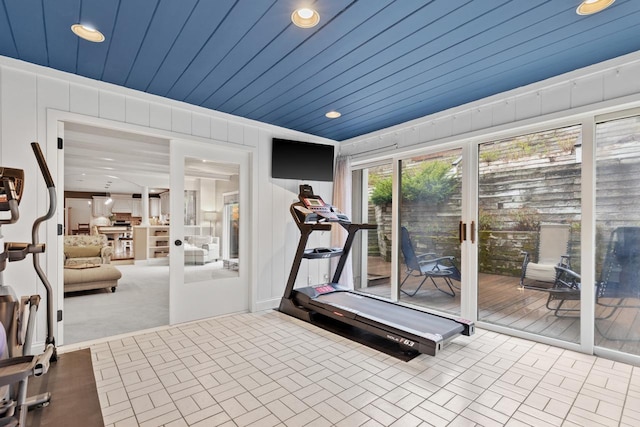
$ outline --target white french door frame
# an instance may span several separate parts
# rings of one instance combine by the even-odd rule
[[[171,138],[170,143],[170,248],[169,256],[170,266],[170,304],[169,309],[171,325],[224,314],[249,311],[252,306],[251,297],[253,291],[251,281],[252,273],[251,226],[253,222],[251,205],[250,176],[249,172],[251,157],[249,151]],[[239,201],[241,212],[239,220],[240,231],[239,238],[239,255],[240,265],[238,271],[238,276],[187,284],[184,279],[184,209],[185,171],[184,160],[187,156],[205,159],[215,159],[220,162],[238,164],[240,169],[239,180]]]
[[[59,313],[64,318],[64,297],[62,260],[63,248],[63,236],[57,234],[58,224],[64,224],[64,213],[63,209],[64,193],[64,150],[58,150],[58,137],[64,138],[65,123],[70,122],[103,128],[162,138],[168,141],[177,140],[179,135],[171,131],[153,128],[49,108],[46,112],[46,151],[45,156],[55,182],[58,203],[55,223],[52,219],[43,224],[41,231],[45,236],[46,242],[56,242],[48,245],[44,258],[46,262],[45,271],[53,287],[54,314]],[[250,188],[255,188],[257,177],[250,171],[257,168],[257,161],[254,148],[249,146],[239,146],[221,141],[216,141],[195,137],[191,139],[179,139],[199,147],[205,146],[225,150],[234,150],[246,156],[248,165],[244,170],[247,190],[245,195],[246,205],[244,220],[248,221],[251,226],[245,226],[245,239],[258,233],[251,207],[255,198]],[[247,305],[251,311],[256,309],[254,298],[256,292],[255,269],[252,261],[256,259],[257,249],[248,247],[248,241],[241,240],[241,244],[247,249],[245,274],[249,290]],[[44,348],[43,340],[46,329],[44,314],[38,316],[38,331],[33,351]],[[53,330],[57,345],[64,346],[64,321],[54,319]],[[38,187],[38,191],[42,198],[46,196],[46,189]],[[40,179],[36,185],[40,186]]]

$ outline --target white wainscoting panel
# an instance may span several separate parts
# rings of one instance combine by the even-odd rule
[[[531,92],[515,98],[515,120],[522,120],[530,118],[539,116],[541,111],[541,98],[539,92]]]
[[[215,140],[224,141],[228,141],[228,121],[224,119],[216,117],[211,117],[211,138]]]
[[[99,116],[102,118],[124,122],[126,115],[126,99],[124,95],[105,91],[100,91],[99,96]]]
[[[150,103],[133,97],[127,96],[125,104],[126,112],[125,122],[135,124],[143,126],[150,126]]]
[[[604,86],[603,77],[599,74],[597,75],[589,76],[575,80],[571,86],[571,108],[592,104],[603,101],[604,97]]]
[[[607,99],[611,99],[628,95],[640,92],[640,61],[635,63],[634,63],[608,71],[603,75],[604,98]]]
[[[210,120],[209,116],[202,114],[192,113],[192,134],[200,137],[209,138],[211,134],[211,129]]]
[[[260,137],[260,133],[258,128],[249,125],[245,125],[244,127],[243,140],[243,144],[249,146],[253,147],[257,147]]]
[[[567,110],[571,107],[571,83],[569,82],[554,86],[540,90],[541,104],[541,114],[548,114],[557,112]]]
[[[463,134],[472,131],[472,114],[470,110],[467,110],[456,113],[457,114],[453,115],[452,130],[453,135]]]
[[[99,114],[99,90],[89,86],[71,83],[70,86],[70,111],[76,113],[97,117]]]
[[[513,122],[515,119],[515,110],[516,104],[514,99],[506,99],[506,100],[493,104],[492,109],[492,125],[496,126],[507,123]]]
[[[244,144],[244,126],[238,123],[228,122],[228,141],[233,143],[240,144]]]
[[[491,105],[486,105],[481,107],[475,108],[471,110],[471,116],[472,130],[478,130],[487,128],[491,126],[493,121],[493,113]]]
[[[171,129],[172,131],[188,135],[192,133],[192,113],[187,110],[176,108],[171,108]]]
[[[150,127],[160,129],[167,130],[171,130],[172,122],[171,111],[171,107],[163,105],[156,103],[150,103]]]

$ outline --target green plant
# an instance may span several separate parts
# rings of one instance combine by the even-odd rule
[[[404,201],[417,201],[433,203],[441,203],[447,200],[455,190],[457,186],[457,179],[450,175],[451,165],[447,162],[442,160],[426,161],[416,168],[404,170],[402,177],[402,196]],[[371,202],[376,205],[382,205],[391,203],[392,199],[392,177],[387,177],[383,178],[377,177],[371,180],[374,186],[371,196]]]
[[[481,208],[478,213],[478,227],[480,231],[495,230],[496,228],[496,214],[492,212],[487,211]]]
[[[493,150],[482,150],[480,154],[480,161],[483,162],[489,163],[494,162],[500,158],[500,151],[496,149],[491,149]]]
[[[514,230],[519,231],[531,231],[538,230],[540,221],[540,216],[537,210],[532,208],[522,208],[514,212],[512,216],[514,223]]]
[[[561,150],[565,152],[570,152],[573,150],[575,142],[575,138],[568,136],[570,137],[559,138],[557,139],[557,143]]]
[[[455,189],[457,183],[455,179],[449,175],[451,168],[450,164],[444,161],[438,160],[423,163],[417,168],[404,172],[402,179],[402,192],[403,196],[406,201],[421,201],[433,203],[441,203],[448,199]]]
[[[387,177],[385,178],[378,178],[373,181],[374,188],[372,192],[370,197],[373,204],[379,206],[391,203],[392,201],[392,177]]]

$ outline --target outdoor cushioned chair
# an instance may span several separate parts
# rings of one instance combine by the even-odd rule
[[[524,256],[520,281],[520,286],[525,289],[544,290],[549,290],[554,284],[556,277],[556,272],[555,267],[559,265],[566,268],[570,268],[568,251],[570,224],[540,224],[539,236],[537,250],[536,259],[534,260],[529,252],[523,251],[521,252]]]
[[[612,231],[607,248],[599,280],[596,284],[596,306],[604,307],[605,311],[596,317],[599,320],[609,319],[618,309],[627,308],[640,309],[640,227],[618,227]],[[561,267],[556,267],[557,277],[546,305],[558,316],[562,313],[579,311],[579,307],[567,308],[564,305],[566,301],[579,300],[580,296],[581,278],[579,274],[567,268]]]
[[[455,257],[451,256],[438,257],[433,253],[416,254],[407,228],[403,226],[401,229],[401,248],[407,270],[407,274],[400,285],[400,290],[408,296],[414,296],[420,289],[426,280],[429,278],[435,287],[442,292],[453,297],[455,294],[454,286],[452,280],[460,281],[461,277],[460,272],[454,263]],[[418,277],[425,276],[413,293],[406,292],[402,287],[410,276]],[[449,290],[440,288],[434,278],[442,278]]]

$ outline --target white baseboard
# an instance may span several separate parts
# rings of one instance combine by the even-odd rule
[[[261,311],[271,309],[275,309],[279,307],[280,302],[281,298],[275,298],[271,299],[262,301],[257,301],[256,303],[255,310],[257,311]]]

